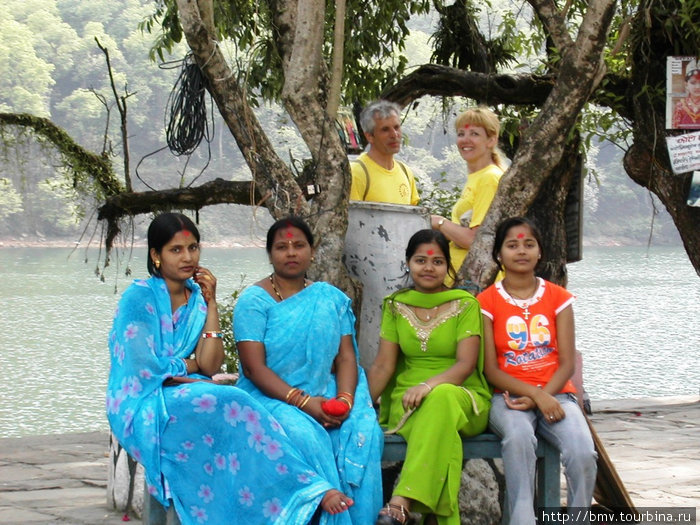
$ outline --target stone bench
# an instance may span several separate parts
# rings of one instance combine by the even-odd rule
[[[536,490],[537,497],[536,506],[540,508],[560,508],[560,492],[561,488],[560,479],[561,468],[559,451],[552,445],[543,439],[538,439],[536,472],[537,481]],[[502,458],[500,438],[488,431],[479,435],[468,438],[463,438],[463,460]],[[406,441],[399,435],[385,435],[385,446],[382,457],[382,461],[403,461],[406,453]],[[502,521],[507,524],[507,518]]]
[[[553,446],[541,438],[536,449],[537,461],[537,507],[545,508],[560,508],[560,459],[558,450]],[[463,439],[463,449],[464,459],[492,459],[501,457],[501,451],[500,438],[491,433],[484,433],[477,436]],[[181,525],[172,505],[166,510],[156,499],[145,491],[143,514],[143,525]],[[406,452],[406,443],[402,437],[397,435],[386,435],[382,460],[386,462],[395,462],[404,460]]]

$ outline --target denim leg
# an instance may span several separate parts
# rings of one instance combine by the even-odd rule
[[[506,482],[506,504],[510,518],[509,525],[535,525],[534,502],[536,455],[537,440],[535,436],[535,429],[537,422],[537,417],[535,411],[523,411],[511,410],[506,406],[502,395],[496,394],[492,399],[492,404],[489,419],[489,423],[492,431],[502,438],[502,453]]]
[[[587,508],[591,506],[597,471],[597,455],[588,425],[575,399],[567,394],[560,394],[556,396],[566,414],[565,418],[553,424],[547,424],[542,416],[538,411],[538,426],[537,433],[560,450],[567,483],[567,508],[578,507]]]

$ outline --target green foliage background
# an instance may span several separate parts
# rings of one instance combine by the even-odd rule
[[[156,3],[146,0],[6,0],[0,24],[0,112],[26,112],[50,118],[85,147],[111,157],[116,169],[121,165],[123,152],[104,57],[94,41],[96,37],[109,50],[118,89],[130,94],[128,107],[131,165],[139,170],[132,176],[136,190],[198,184],[217,177],[242,180],[251,176],[227,129],[209,105],[212,143],[202,145],[190,160],[163,151],[166,102],[180,70],[179,62],[185,54],[171,0]],[[32,142],[7,141],[0,165],[0,239],[78,239],[95,203],[78,192],[56,168],[58,161]],[[382,82],[389,82],[434,56],[436,42],[430,39],[437,26],[436,13],[426,14],[428,1],[349,2],[348,13],[353,37],[344,57],[367,82],[345,82],[346,101],[374,96],[382,74],[389,73]],[[680,242],[667,213],[654,204],[652,197],[628,179],[621,165],[621,150],[590,137],[583,236],[593,243],[645,243],[653,226],[653,243]],[[281,84],[278,71],[264,64],[274,64],[265,2],[216,2],[229,16],[229,25],[223,26],[221,46],[229,58],[247,72],[252,95],[259,95],[257,115],[283,159],[303,159],[309,156],[293,124],[273,101]],[[405,143],[400,156],[416,171],[424,204],[446,216],[465,181],[466,169],[454,146],[453,117],[469,103],[465,101],[445,101],[425,97],[407,111],[404,123]],[[535,72],[547,67],[539,55],[543,45],[536,31],[525,31],[529,18],[509,4],[494,1],[482,5],[479,15],[490,39],[508,36],[522,67]],[[251,239],[250,229],[266,217],[264,210],[251,217],[250,208],[231,205],[202,210],[203,231],[210,242],[234,238],[242,243]],[[675,13],[669,13],[669,23],[691,26],[700,1],[683,0]],[[610,131],[621,123],[601,113],[594,122]],[[631,12],[634,2],[622,2],[620,16]],[[172,33],[161,33],[155,22],[165,20]],[[518,127],[517,119],[504,118],[504,128]],[[361,61],[360,56],[380,57],[388,50],[390,57]],[[376,39],[379,30],[389,32],[388,40]],[[624,59],[612,63],[624,71]],[[160,68],[148,54],[159,58]],[[457,57],[442,57],[449,62]]]

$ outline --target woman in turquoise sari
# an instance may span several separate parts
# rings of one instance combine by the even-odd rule
[[[165,213],[155,218],[148,229],[148,268],[151,278],[135,280],[122,294],[109,338],[111,366],[107,389],[107,414],[112,431],[128,454],[144,466],[148,491],[167,507],[172,500],[182,525],[237,523],[249,525],[276,524],[308,524],[320,507],[330,512],[339,511],[335,487],[299,455],[273,417],[245,392],[233,386],[214,384],[209,377],[220,370],[224,354],[216,302],[216,279],[208,269],[199,266],[199,233],[190,219],[181,214]]]
[[[238,299],[234,313],[234,332],[243,374],[238,384],[269,410],[308,463],[339,491],[335,500],[343,511],[334,515],[322,514],[321,523],[340,525],[365,525],[372,523],[382,503],[381,470],[380,466],[383,438],[373,407],[364,373],[358,365],[354,331],[355,320],[348,297],[328,283],[308,281],[305,276],[313,258],[313,237],[307,224],[299,218],[291,217],[275,222],[268,232],[266,248],[273,268],[272,274],[246,289]]]
[[[483,374],[484,356],[480,307],[475,298],[463,289],[447,289],[443,283],[451,266],[448,241],[440,231],[425,229],[412,236],[406,249],[406,261],[414,286],[394,293],[384,300],[379,351],[368,373],[371,394],[374,399],[381,394],[380,422],[407,441],[406,457],[398,483],[389,502],[376,519],[376,525],[405,525],[411,510],[423,513],[425,524],[460,525],[458,498],[463,458],[461,437],[479,434],[487,428],[491,392]]]

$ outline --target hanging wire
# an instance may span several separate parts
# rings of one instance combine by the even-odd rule
[[[214,104],[211,102],[211,127],[210,129],[205,98],[207,93],[205,80],[191,53],[188,53],[183,59],[161,63],[158,68],[166,70],[180,68],[180,74],[170,93],[166,106],[164,124],[166,132],[166,146],[146,154],[140,159],[135,169],[136,176],[149,190],[156,190],[142,178],[140,172],[141,164],[147,159],[167,149],[177,156],[184,155],[191,155],[201,143],[202,139],[206,139],[207,145],[206,162],[199,172],[185,187],[191,187],[207,169],[212,159],[211,150],[211,144],[215,131]],[[181,181],[180,187],[184,186]]]
[[[189,155],[196,149],[205,137],[208,143],[211,139],[207,116],[205,97],[206,93],[205,80],[199,67],[194,61],[191,53],[188,53],[182,62],[182,68],[179,76],[168,99],[166,114],[166,140],[169,148],[176,155]]]

